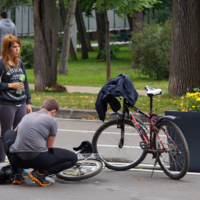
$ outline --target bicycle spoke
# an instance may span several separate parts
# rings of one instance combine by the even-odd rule
[[[73,181],[80,180],[84,179],[89,178],[101,172],[102,168],[102,163],[98,161],[93,159],[92,160],[86,159],[88,160],[78,160],[78,163],[79,165],[66,170],[62,171],[61,172],[57,174],[57,178],[58,177],[65,180]]]
[[[146,154],[143,149],[139,146],[141,139],[137,131],[133,126],[132,122],[129,120],[125,120],[124,129],[124,143],[122,148],[119,147],[119,144],[121,136],[121,129],[116,127],[118,127],[118,123],[121,124],[121,122],[117,122],[116,120],[113,120],[102,125],[97,131],[94,136],[92,144],[93,144],[93,148],[95,153],[97,153],[101,154],[105,162],[106,166],[112,169],[126,169],[130,168],[130,167],[138,164],[143,160],[146,155]],[[118,164],[115,163],[117,162]]]

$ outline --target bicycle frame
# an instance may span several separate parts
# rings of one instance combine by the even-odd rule
[[[164,145],[158,133],[157,129],[155,125],[157,122],[157,120],[153,117],[158,117],[158,115],[154,114],[152,111],[152,105],[153,99],[152,101],[152,96],[150,96],[150,114],[148,114],[142,111],[136,107],[134,106],[128,105],[130,104],[126,102],[126,99],[123,100],[123,118],[126,114],[126,113],[128,114],[128,118],[131,119],[135,127],[138,131],[140,134],[140,136],[147,147],[148,152],[151,153],[160,153],[167,152],[167,150]],[[135,111],[141,114],[146,118],[148,118],[150,123],[149,122],[150,128],[149,133],[150,137],[149,142],[145,135],[143,131],[144,131],[140,126],[133,115],[129,109],[129,107]],[[153,134],[154,132],[157,136],[163,148],[164,149],[156,150],[154,149],[153,139]],[[163,131],[170,140],[175,146],[178,149],[177,145],[174,142],[166,131],[162,128]],[[123,138],[124,140],[124,133],[120,135],[123,136],[121,139]]]

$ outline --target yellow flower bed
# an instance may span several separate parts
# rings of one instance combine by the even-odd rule
[[[196,111],[200,111],[200,92],[196,92],[192,93],[188,93],[186,94],[186,98],[184,98],[184,101],[180,104],[181,108],[181,111],[189,111],[187,110]]]

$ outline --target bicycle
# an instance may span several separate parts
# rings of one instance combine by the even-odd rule
[[[151,86],[145,86],[149,98],[150,96],[150,113],[148,114],[133,106],[124,98],[123,103],[122,113],[116,112],[111,115],[117,115],[117,119],[109,121],[100,126],[95,133],[92,140],[93,153],[100,153],[104,162],[106,167],[110,169],[119,171],[126,170],[133,168],[140,164],[146,157],[148,153],[151,153],[155,159],[153,170],[151,176],[152,177],[157,161],[165,174],[171,178],[177,180],[185,176],[189,167],[190,158],[188,146],[183,134],[176,124],[171,121],[177,117],[171,116],[166,116],[160,117],[156,114],[153,113],[153,96],[162,94],[162,90],[150,87]],[[148,119],[149,130],[143,122],[132,114],[129,108],[141,114]]]
[[[100,156],[97,155],[96,154],[94,159],[94,154],[92,154],[92,146],[90,142],[88,141],[83,141],[80,146],[72,148],[76,151],[76,154],[80,156],[80,157],[77,162],[76,165],[71,168],[64,170],[57,174],[56,175],[58,178],[69,181],[76,181],[85,179],[90,178],[100,173],[102,170],[104,166],[103,162],[101,160]]]

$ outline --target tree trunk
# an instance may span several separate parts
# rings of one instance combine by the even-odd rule
[[[63,0],[59,0],[60,12],[63,25],[63,27],[64,27],[66,19],[66,14],[65,10],[64,1]]]
[[[143,12],[141,11],[134,11],[133,15],[132,16],[128,15],[127,16],[129,23],[131,33],[132,31],[137,32],[140,30],[138,26],[138,23],[143,23]]]
[[[89,38],[88,38],[85,26],[83,19],[82,12],[81,13],[81,8],[80,1],[77,2],[76,15],[75,13],[76,17],[76,18],[78,29],[80,40],[80,41],[84,39],[86,44],[87,50],[91,52],[92,50],[93,52],[93,49],[90,42]],[[79,30],[80,28],[80,32]]]
[[[106,43],[106,29],[105,18],[104,13],[101,13],[97,12],[97,9],[95,9],[96,20],[97,24],[97,34],[98,42],[99,52],[97,56],[97,59],[104,58],[105,60],[105,57],[100,57],[102,56],[101,51],[105,49]],[[94,0],[94,3],[96,3],[96,0]]]
[[[77,1],[78,0],[70,0],[69,11],[68,9],[67,17],[64,30],[63,44],[62,46],[61,57],[60,61],[59,68],[58,72],[60,73],[67,74],[68,72],[68,59],[69,53],[70,41],[70,37],[73,24],[74,20],[75,12]]]
[[[106,27],[106,55],[107,71],[107,83],[110,79],[111,70],[110,63],[110,47],[109,43],[110,43],[109,26],[109,23],[107,13],[106,4],[106,0],[104,2],[105,9],[104,7],[105,24],[106,25],[105,29]]]
[[[57,52],[58,38],[57,17],[56,4],[55,0],[48,1],[42,0],[33,0],[34,23],[35,42],[34,59],[34,65],[35,87],[35,91],[44,91],[46,87],[50,87],[56,84],[57,80]]]
[[[139,23],[143,23],[143,12],[141,11],[135,11],[135,9],[132,17],[132,24],[131,22],[132,28],[132,32],[135,32],[136,33],[142,30],[142,26],[140,27]],[[132,59],[131,66],[129,67],[133,68],[135,67],[135,63]]]
[[[200,0],[173,0],[173,6],[172,37],[172,47],[170,68],[169,85],[169,94],[174,96],[175,95],[182,95],[186,93],[188,88],[190,92],[195,88],[200,86],[200,36]]]
[[[142,30],[142,28],[139,24],[139,23],[142,24],[143,22],[143,12],[141,11],[134,11],[132,19],[132,31],[136,33]]]
[[[65,8],[63,0],[59,0],[60,9],[61,15],[63,25],[63,29],[64,28],[66,20],[66,15]],[[76,53],[73,46],[71,38],[70,39],[70,53],[72,61],[76,61],[77,60]]]
[[[79,0],[77,3],[75,15],[78,29],[79,37],[81,45],[82,57],[82,59],[88,59],[88,50],[86,42],[87,38],[88,39],[84,23],[81,10],[80,4]]]
[[[78,60],[76,56],[76,52],[75,52],[74,48],[71,37],[70,39],[70,51],[69,49],[70,53],[70,54],[72,61],[77,61]]]
[[[130,28],[131,33],[132,31],[132,16],[131,16],[128,14],[127,16]]]

